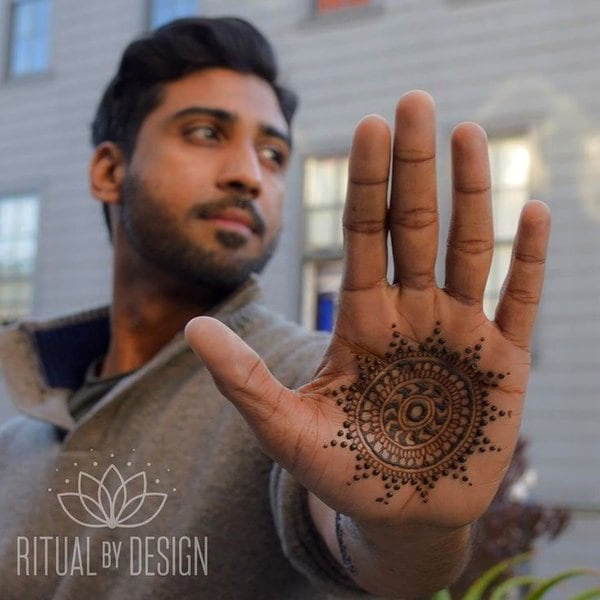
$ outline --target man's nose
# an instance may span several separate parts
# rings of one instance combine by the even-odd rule
[[[230,148],[229,152],[224,156],[217,184],[223,190],[233,191],[246,197],[255,198],[259,196],[262,188],[262,170],[258,155],[254,146],[249,144],[240,143]]]

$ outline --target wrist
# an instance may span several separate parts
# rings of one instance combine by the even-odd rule
[[[412,547],[427,546],[442,546],[447,543],[456,549],[463,549],[467,552],[471,545],[474,528],[472,524],[457,526],[449,526],[438,523],[405,520],[396,523],[364,521],[345,516],[344,518],[351,522],[355,535],[360,536],[366,545],[386,550],[390,547],[396,547],[400,544],[405,544]]]
[[[461,575],[470,557],[474,527],[467,525],[453,528],[429,523],[403,523],[396,526],[359,522],[346,515],[335,513],[335,524],[338,556],[345,571],[362,586],[379,594],[386,595],[395,589],[396,581],[402,581],[406,587],[402,588],[407,598],[411,598],[414,590],[416,597],[421,597],[423,589],[434,592],[450,585]],[[415,565],[410,577],[406,572],[407,565]],[[379,577],[383,571],[391,576],[388,581]]]

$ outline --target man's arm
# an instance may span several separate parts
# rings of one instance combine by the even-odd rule
[[[355,522],[348,517],[334,511],[313,495],[309,493],[309,507],[314,524],[324,540],[330,552],[358,586],[378,596],[396,597],[400,589],[404,600],[428,598],[434,593],[454,582],[465,567],[469,554],[471,539],[471,525],[449,529],[432,526],[411,525],[401,526],[395,531],[386,526],[362,525]]]
[[[459,574],[469,555],[470,527],[488,508],[506,471],[517,440],[530,363],[529,343],[541,292],[550,220],[545,204],[530,201],[522,211],[510,268],[493,322],[483,312],[483,296],[493,253],[493,234],[489,166],[485,133],[473,123],[460,124],[452,133],[452,219],[448,239],[444,287],[436,285],[438,226],[435,151],[435,108],[429,95],[417,91],[403,97],[397,107],[393,144],[388,125],[378,117],[366,117],[356,128],[350,159],[348,194],[344,214],[344,272],[333,339],[312,382],[295,391],[284,388],[272,377],[261,359],[225,326],[205,316],[194,320],[186,328],[189,342],[212,373],[219,388],[241,410],[266,452],[311,493],[311,512],[321,536],[358,584],[373,593],[418,598],[446,585]],[[388,238],[391,242],[392,281],[388,281]]]

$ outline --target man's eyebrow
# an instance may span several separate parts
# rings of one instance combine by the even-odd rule
[[[176,113],[171,116],[171,120],[178,120],[190,116],[210,116],[224,122],[233,122],[238,118],[232,113],[222,109],[198,106],[191,106],[176,112]]]
[[[291,136],[287,133],[276,127],[266,124],[262,124],[260,127],[261,131],[264,135],[277,138],[284,142],[291,150],[292,147]]]
[[[233,123],[239,119],[237,115],[229,111],[222,109],[199,106],[191,106],[176,112],[170,119],[173,121],[192,116],[210,116],[222,122],[229,123]],[[264,135],[277,138],[283,141],[288,147],[292,148],[291,136],[286,132],[274,126],[262,122],[259,127],[260,132]]]

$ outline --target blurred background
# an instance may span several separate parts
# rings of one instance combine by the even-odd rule
[[[528,464],[510,492],[512,501],[567,507],[572,515],[569,527],[553,542],[543,542],[531,568],[544,575],[571,566],[600,567],[600,214],[600,3],[595,0],[261,0],[0,0],[0,320],[7,322],[26,316],[49,316],[108,302],[110,283],[110,250],[99,206],[88,194],[89,126],[96,104],[126,42],[164,22],[183,15],[238,15],[253,21],[271,40],[278,51],[285,81],[300,93],[301,108],[295,124],[295,156],[289,173],[283,238],[279,250],[263,278],[266,302],[291,318],[320,329],[331,328],[340,273],[341,241],[340,217],[344,199],[348,150],[354,125],[364,114],[376,112],[391,120],[398,95],[417,87],[431,92],[438,105],[438,164],[442,222],[447,227],[449,212],[449,134],[460,120],[476,120],[488,130],[493,174],[496,247],[486,298],[486,309],[491,316],[506,269],[519,210],[528,197],[542,198],[552,207],[554,223],[545,293],[534,338],[534,361],[523,431],[528,441]],[[0,422],[14,412],[2,393]]]

